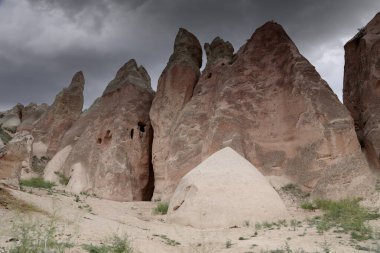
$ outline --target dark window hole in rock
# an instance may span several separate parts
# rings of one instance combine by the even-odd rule
[[[98,144],[101,144],[102,143],[102,139],[100,138],[98,138],[97,141]]]
[[[134,129],[131,129],[130,132],[130,138],[133,139],[134,133]]]
[[[145,132],[145,130],[146,124],[142,122],[138,122],[138,127],[140,132]]]
[[[212,73],[209,73],[207,77],[207,79],[211,78],[212,77]]]

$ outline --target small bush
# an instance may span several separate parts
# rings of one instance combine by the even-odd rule
[[[69,241],[69,238],[61,241],[56,238],[63,232],[59,231],[55,218],[51,218],[47,223],[43,223],[35,221],[25,221],[15,222],[13,226],[13,236],[18,240],[5,252],[12,253],[48,253],[52,252],[59,253],[64,253],[66,248],[69,248],[73,246]]]
[[[169,204],[164,202],[160,202],[156,205],[158,206],[153,210],[155,214],[159,214],[163,215],[167,214],[168,210]]]
[[[315,200],[313,203],[316,209],[320,209],[326,212],[324,214],[322,217],[317,217],[312,221],[317,227],[320,232],[326,231],[334,227],[342,229],[342,232],[351,233],[351,237],[356,240],[360,241],[370,239],[372,235],[372,229],[366,223],[366,221],[380,218],[380,214],[377,212],[371,211],[364,207],[360,206],[358,199],[345,199],[340,201],[322,200]]]
[[[59,182],[60,184],[65,186],[69,183],[70,179],[70,177],[66,177],[62,172],[55,171],[57,172],[53,172],[58,176],[59,180]]]
[[[33,156],[32,158],[31,169],[40,176],[42,176],[44,172],[47,162],[48,164],[49,158],[44,156],[43,156],[40,158],[36,157],[38,156]]]
[[[127,236],[121,237],[115,235],[109,239],[104,243],[103,244],[98,246],[90,244],[91,245],[87,244],[82,245],[83,249],[90,253],[133,253],[133,250],[131,246]]]
[[[36,177],[38,178],[33,178],[26,180],[22,180],[20,181],[20,185],[23,186],[37,188],[41,188],[50,189],[56,185],[52,182],[46,181],[42,178]]]

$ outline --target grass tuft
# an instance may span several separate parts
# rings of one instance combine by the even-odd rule
[[[320,209],[325,212],[322,217],[315,217],[311,222],[316,225],[319,232],[327,231],[332,228],[337,228],[346,233],[351,233],[351,238],[360,241],[366,240],[372,238],[372,228],[365,223],[369,220],[372,220],[380,218],[380,214],[376,211],[372,211],[359,205],[359,199],[344,199],[339,201],[323,200],[316,200],[310,203],[305,203],[300,207],[310,210],[310,206],[314,209]]]
[[[20,185],[23,186],[29,187],[38,188],[50,189],[56,185],[54,183],[49,181],[45,181],[43,178],[37,177],[36,178],[32,178],[27,180],[20,180]]]
[[[167,214],[168,210],[169,204],[165,202],[159,202],[155,208],[154,208],[153,212],[156,214],[164,215]]]
[[[106,242],[101,245],[84,244],[82,247],[83,249],[90,253],[133,253],[133,250],[131,246],[130,247],[130,242],[127,236],[121,237],[114,235],[113,237],[109,238]]]
[[[4,142],[2,143],[7,144],[12,138],[9,134],[0,127],[0,139]]]
[[[59,183],[62,185],[66,186],[69,182],[70,181],[70,177],[67,177],[61,172],[56,171],[56,172],[53,173],[57,175],[59,179]]]

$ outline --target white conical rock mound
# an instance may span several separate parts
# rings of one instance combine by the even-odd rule
[[[168,213],[168,222],[199,228],[226,228],[234,226],[241,226],[248,221],[251,225],[257,222],[274,221],[281,219],[286,219],[288,215],[285,205],[278,194],[260,172],[248,161],[228,146],[212,155],[192,170],[182,178],[170,202]]]

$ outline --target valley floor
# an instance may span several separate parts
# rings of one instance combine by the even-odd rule
[[[334,232],[333,229],[320,235],[314,226],[308,224],[306,219],[320,214],[316,211],[309,211],[299,208],[299,203],[290,196],[282,195],[290,211],[293,220],[269,224],[246,224],[236,228],[213,230],[202,230],[170,224],[165,221],[165,215],[157,215],[152,212],[158,203],[150,202],[132,202],[124,203],[106,200],[84,195],[74,195],[58,190],[25,189],[26,191],[7,190],[18,201],[30,204],[36,208],[26,213],[21,213],[6,205],[0,201],[0,247],[9,247],[13,240],[12,229],[13,224],[31,219],[41,222],[54,217],[59,225],[59,239],[68,240],[74,245],[66,252],[87,252],[82,249],[82,244],[93,244],[98,245],[113,234],[127,235],[135,252],[148,253],[195,253],[232,252],[237,253],[260,252],[272,252],[269,250],[284,249],[276,252],[296,252],[301,249],[307,252],[360,252],[380,250],[380,239],[373,239],[361,242],[353,241],[348,234]],[[380,207],[380,196],[378,194],[363,202],[374,207]],[[370,222],[375,231],[380,231],[380,219]],[[286,251],[289,247],[292,251]]]

